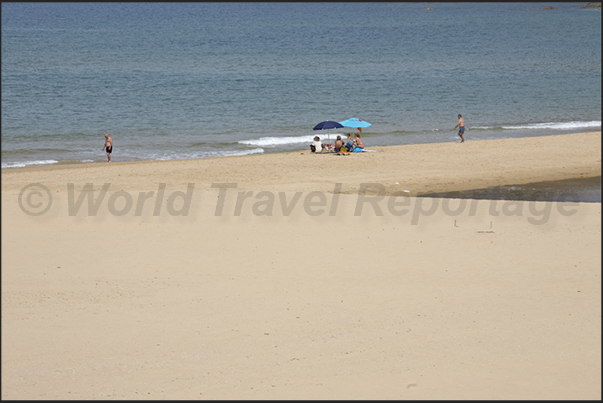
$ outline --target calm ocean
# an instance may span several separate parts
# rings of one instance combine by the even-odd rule
[[[601,130],[601,10],[580,7],[578,3],[53,3],[2,3],[2,169],[36,164],[105,162],[103,133],[109,133],[115,141],[113,161],[202,158],[308,149],[312,136],[325,134],[311,129],[323,120],[341,121],[355,116],[373,124],[362,132],[365,146],[459,141],[454,128],[459,112],[466,119],[466,141],[489,139],[534,136]],[[352,132],[356,129],[338,129],[329,134]]]

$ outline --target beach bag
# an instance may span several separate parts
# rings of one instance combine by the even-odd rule
[[[311,144],[313,145],[310,145],[311,152],[316,152],[316,149],[315,145]]]
[[[357,147],[353,149],[353,151],[354,153],[361,152],[364,150],[360,147]]]

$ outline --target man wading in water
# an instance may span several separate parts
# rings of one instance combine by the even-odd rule
[[[458,126],[459,127],[459,131],[458,134],[460,138],[461,136],[461,143],[465,141],[464,136],[465,126],[464,119],[463,119],[461,114],[458,115],[459,120],[458,124],[454,127],[455,130]]]
[[[106,140],[104,146],[103,145],[103,150],[106,150],[108,160],[109,164],[111,161],[111,157],[110,155],[112,151],[113,141],[111,137],[106,134],[104,136]]]

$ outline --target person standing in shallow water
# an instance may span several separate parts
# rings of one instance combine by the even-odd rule
[[[465,126],[464,119],[463,119],[461,114],[458,115],[459,121],[455,127],[454,128],[455,130],[458,126],[459,127],[459,131],[458,134],[460,138],[461,136],[461,143],[465,142],[464,136]]]
[[[106,140],[105,139],[105,143],[103,147],[103,150],[105,150],[107,154],[108,162],[111,162],[111,158],[110,153],[111,155],[113,145],[113,141],[111,137],[106,134],[104,136]]]

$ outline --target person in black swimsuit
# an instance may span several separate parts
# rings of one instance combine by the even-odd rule
[[[107,154],[108,162],[111,162],[111,157],[110,155],[112,151],[113,145],[113,141],[111,137],[106,134],[104,136],[106,140],[105,139],[105,143],[103,147],[103,150],[105,150]]]

